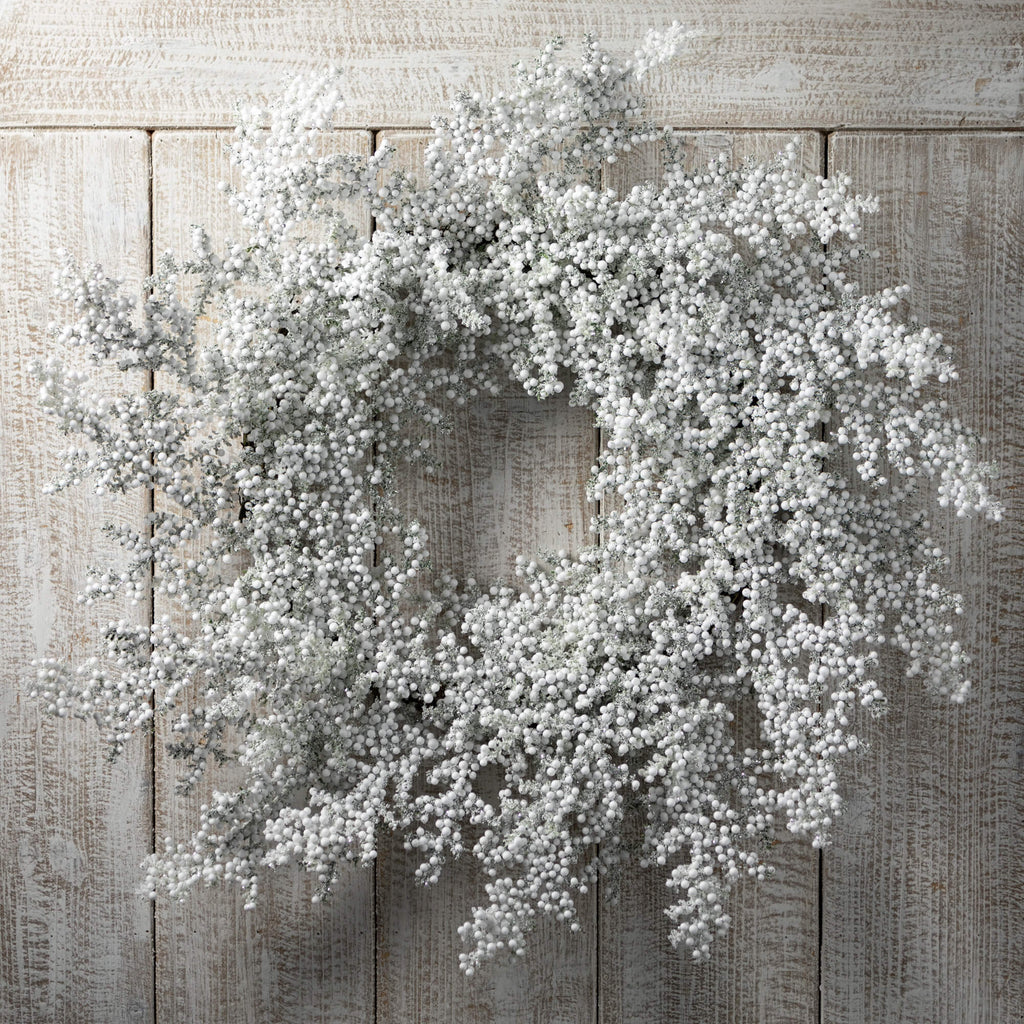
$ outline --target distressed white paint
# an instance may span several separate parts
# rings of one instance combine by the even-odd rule
[[[148,742],[135,740],[118,763],[108,764],[92,723],[48,719],[26,695],[32,684],[31,659],[40,655],[82,658],[96,651],[107,619],[142,615],[125,604],[86,609],[74,602],[90,564],[116,560],[121,552],[100,530],[105,521],[138,524],[144,511],[141,496],[100,500],[86,488],[55,497],[44,497],[43,486],[58,474],[58,452],[67,444],[38,406],[38,383],[28,374],[29,361],[48,352],[51,342],[45,325],[55,312],[51,276],[60,246],[71,245],[84,261],[103,259],[110,271],[138,284],[146,270],[148,244],[147,138],[140,132],[0,132],[0,476],[0,615],[2,619],[0,670],[0,1020],[15,1022],[139,1021],[152,1019],[150,909],[134,895],[140,862],[149,850],[151,793]],[[115,373],[102,377],[112,390],[138,386]]]
[[[1022,431],[1024,412],[1024,134],[949,134],[940,136],[838,134],[830,144],[830,167],[848,172],[881,196],[882,212],[865,224],[866,244],[882,249],[883,262],[862,284],[870,288],[901,281],[911,284],[910,311],[947,335],[962,376],[955,397],[961,416],[990,438],[986,454],[1001,466],[1000,494],[1009,512],[1003,524],[959,523],[933,515],[937,537],[952,554],[954,585],[965,594],[966,612],[959,626],[976,659],[973,696],[959,710],[924,695],[916,681],[902,681],[896,657],[886,665],[891,711],[867,729],[871,752],[851,768],[847,785],[851,803],[824,858],[823,982],[824,1020],[834,1024],[897,1020],[912,1024],[1007,1024],[1024,1019],[1024,633],[1024,599],[1020,584],[1024,558]]]
[[[317,906],[310,903],[315,887],[309,876],[296,869],[271,872],[262,884],[260,906],[247,912],[236,887],[199,891],[182,904],[159,901],[156,921],[157,957],[157,1018],[160,1022],[245,1021],[358,1024],[373,1021],[373,873],[364,870],[345,873],[331,900]],[[227,237],[243,238],[243,225],[215,185],[222,180],[238,181],[226,153],[229,133],[189,132],[157,132],[153,142],[154,251],[188,252],[191,224],[205,224],[217,246]],[[199,807],[213,787],[229,789],[236,782],[228,769],[213,770],[207,782],[186,798],[174,794],[175,764],[158,744],[156,766],[157,834],[184,838],[198,825]],[[366,132],[334,133],[327,145],[368,156],[370,139]],[[353,209],[354,221],[366,231],[370,225],[365,210]],[[178,609],[159,597],[155,613],[174,615]],[[167,729],[161,726],[157,738],[163,741]]]
[[[735,920],[730,935],[714,944],[710,963],[694,966],[687,949],[672,950],[667,938],[671,923],[663,913],[670,894],[664,885],[669,871],[634,871],[617,884],[618,902],[611,906],[600,903],[600,1024],[637,1020],[649,1024],[675,1024],[680,1021],[721,1022],[756,1021],[812,1024],[817,1014],[817,984],[818,854],[807,844],[784,834],[772,852],[777,874],[760,885],[742,885],[730,910]],[[702,132],[686,137],[687,166],[697,168],[723,153],[735,163],[751,157],[765,160],[792,140],[792,134]],[[615,163],[605,174],[605,184],[620,192],[643,180],[658,180],[663,170],[660,148],[648,146]],[[819,134],[805,133],[798,137],[805,169],[816,173],[822,168],[823,140]],[[737,727],[753,725],[751,715]],[[601,895],[609,895],[606,883]]]
[[[1024,145],[1020,133],[957,134],[957,128],[1021,126],[1023,3],[916,0],[725,0],[595,0],[366,3],[102,0],[9,0],[0,6],[0,124],[202,126],[232,124],[235,98],[272,88],[279,75],[336,61],[348,69],[348,126],[423,125],[462,86],[489,91],[510,81],[508,66],[560,31],[572,43],[588,28],[617,50],[632,49],[639,29],[678,19],[706,24],[717,36],[652,79],[652,113],[659,121],[716,128],[695,138],[697,152],[774,148],[798,128],[929,126],[934,136],[840,133],[830,161],[893,202],[869,229],[889,261],[880,280],[909,279],[917,313],[943,327],[958,348],[968,415],[992,437],[991,454],[1004,464],[1009,520],[996,529],[972,525],[953,549],[968,598],[967,630],[980,655],[976,697],[958,713],[899,693],[891,714],[872,728],[873,752],[849,773],[850,809],[824,862],[823,1021],[1012,1024],[1024,1019],[1024,845],[1024,724],[1020,589],[1024,557],[1017,492],[1021,443]],[[60,243],[138,280],[146,264],[148,153],[142,132],[0,133],[0,565],[3,659],[0,675],[0,1021],[152,1021],[149,908],[131,894],[149,835],[148,752],[142,742],[111,769],[89,725],[45,722],[25,699],[27,660],[44,651],[89,649],[104,619],[72,604],[86,564],[110,553],[97,529],[105,516],[88,493],[41,500],[59,442],[38,415],[26,360],[47,343],[41,327],[52,316],[48,272]],[[708,967],[697,968],[666,950],[660,888],[650,877],[629,880],[619,908],[587,907],[582,936],[555,926],[540,933],[524,970],[502,968],[468,982],[457,972],[455,931],[478,884],[470,865],[430,892],[408,888],[410,865],[399,848],[382,858],[376,922],[366,875],[331,907],[314,912],[297,877],[270,888],[267,908],[245,915],[229,895],[203,893],[185,908],[161,908],[157,924],[160,1021],[371,1021],[375,997],[380,1021],[603,1021],[802,1022],[816,1018],[817,856],[803,844],[786,842],[775,879],[740,896],[735,929]],[[515,399],[463,413],[442,475],[405,484],[432,524],[441,558],[487,574],[505,571],[514,550],[571,545],[589,514],[572,475],[589,465],[590,427],[570,411]],[[157,247],[184,244],[194,219],[227,231],[221,199],[208,185],[225,174],[220,135],[159,131],[153,138]],[[170,802],[168,765],[159,761],[159,828],[185,828],[195,808]],[[623,162],[608,183],[657,172]],[[780,135],[733,133],[739,126],[778,126]],[[114,513],[131,519],[141,511],[129,502]],[[405,158],[421,143],[403,134]]]
[[[347,126],[422,126],[462,89],[488,93],[511,82],[511,64],[532,61],[537,50],[558,34],[574,46],[591,31],[610,49],[630,53],[646,29],[680,21],[706,30],[706,41],[652,78],[651,115],[660,122],[705,127],[876,127],[1019,126],[1024,118],[1024,11],[1019,0],[899,0],[585,0],[393,0],[385,4],[323,0],[87,0],[7,0],[0,8],[0,124],[231,126],[237,98],[276,88],[282,75],[336,64],[346,70]]]
[[[591,415],[561,398],[537,403],[511,386],[505,395],[452,410],[453,430],[431,436],[438,469],[430,474],[417,472],[397,482],[397,502],[424,525],[436,567],[487,585],[502,577],[512,581],[516,555],[556,549],[576,550],[585,538],[594,509],[586,500],[586,482],[595,457],[597,440]],[[566,925],[546,920],[533,933],[525,957],[491,965],[469,980],[458,971],[458,955],[463,948],[456,929],[484,899],[484,878],[473,858],[447,865],[438,886],[426,889],[412,881],[418,860],[395,840],[386,847],[378,866],[378,1019],[381,1024],[481,1021],[510,1024],[533,1020],[594,1024],[597,934],[593,896],[580,898],[581,933],[571,933]],[[388,139],[397,147],[396,162],[413,170],[420,164],[426,137],[420,133],[392,133]]]

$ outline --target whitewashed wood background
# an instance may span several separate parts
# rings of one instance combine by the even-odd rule
[[[165,1024],[417,1024],[431,1022],[629,1024],[890,1024],[1020,1024],[1024,1018],[1024,3],[1001,0],[374,0],[0,0],[0,864],[0,1023]],[[708,39],[653,79],[652,115],[693,132],[694,155],[767,153],[798,132],[809,168],[847,171],[884,203],[867,232],[885,256],[871,284],[909,282],[914,312],[949,335],[962,370],[963,415],[988,435],[1009,517],[997,528],[972,524],[948,537],[967,602],[966,634],[978,657],[975,697],[955,713],[891,680],[892,711],[872,729],[870,752],[848,773],[849,812],[825,854],[783,839],[775,878],[740,895],[733,934],[698,968],[666,945],[660,878],[633,878],[614,907],[597,900],[585,908],[582,934],[543,927],[526,961],[466,980],[456,969],[456,930],[480,885],[471,869],[453,872],[436,890],[414,888],[401,847],[384,851],[376,874],[354,873],[329,906],[312,908],[303,878],[281,874],[261,909],[245,914],[231,892],[209,891],[183,906],[149,905],[133,896],[139,864],[157,834],[186,827],[195,808],[175,800],[162,745],[141,739],[112,766],[89,725],[44,719],[26,695],[31,657],[88,652],[102,621],[73,602],[86,568],[111,554],[101,523],[140,517],[139,500],[104,507],[87,493],[42,497],[62,441],[39,412],[27,362],[49,345],[50,274],[62,245],[137,283],[166,246],[181,246],[193,221],[233,230],[212,183],[228,174],[222,146],[238,99],[272,92],[282,75],[334,63],[346,69],[350,106],[336,144],[366,153],[387,134],[413,162],[429,119],[462,87],[490,92],[510,82],[509,66],[560,33],[572,42],[592,30],[608,45],[631,51],[645,30],[678,19],[708,28]],[[590,518],[582,490],[597,439],[580,411],[509,396],[466,411],[439,481],[404,483],[449,563],[484,577],[502,572],[517,550],[578,544]],[[640,153],[610,184],[648,176],[653,157]]]

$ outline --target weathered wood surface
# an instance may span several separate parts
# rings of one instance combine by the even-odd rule
[[[141,1022],[152,1019],[151,908],[135,894],[141,861],[150,849],[151,794],[148,741],[137,739],[117,763],[109,764],[93,723],[45,718],[27,694],[35,680],[29,662],[41,656],[83,658],[98,651],[106,621],[126,617],[143,622],[149,610],[121,604],[88,608],[75,604],[90,565],[117,561],[122,555],[117,543],[100,533],[106,520],[138,526],[145,511],[141,494],[100,499],[87,487],[48,498],[41,492],[59,472],[58,454],[67,443],[38,405],[39,383],[29,374],[29,363],[52,350],[47,325],[55,309],[51,279],[61,246],[71,245],[83,261],[103,260],[110,271],[138,284],[145,275],[148,257],[148,138],[141,132],[0,132],[0,547],[3,656],[0,660],[0,1019],[6,1023]],[[101,378],[114,392],[124,385],[117,373]]]
[[[600,1024],[634,1021],[651,1024],[756,1022],[798,1024],[817,1020],[818,1000],[817,954],[819,899],[818,854],[810,845],[783,832],[772,854],[777,873],[764,883],[742,885],[729,908],[734,920],[730,935],[714,943],[709,963],[694,964],[687,949],[673,950],[667,939],[671,924],[664,912],[671,894],[665,886],[668,870],[635,870],[621,879],[618,904],[600,903]],[[742,133],[702,132],[686,137],[687,165],[697,169],[724,152],[732,162],[772,157],[794,137],[792,133]],[[658,180],[663,171],[660,147],[648,146],[620,159],[605,172],[605,185],[622,191],[643,180]],[[803,168],[820,174],[824,154],[823,135],[805,132],[799,138]]]
[[[358,873],[331,904],[311,908],[307,882],[286,873],[266,888],[267,905],[247,914],[231,891],[202,891],[182,907],[159,904],[154,934],[148,905],[133,895],[152,827],[149,749],[143,740],[110,767],[90,723],[51,722],[26,697],[31,657],[92,650],[108,614],[73,604],[87,565],[116,554],[98,529],[109,515],[87,490],[52,499],[40,495],[62,442],[39,412],[26,362],[47,347],[53,253],[61,244],[138,282],[146,269],[151,218],[156,249],[185,246],[192,221],[237,234],[212,183],[228,174],[221,132],[155,132],[150,146],[141,131],[0,132],[0,274],[6,315],[0,327],[0,550],[4,635],[0,705],[0,1022],[185,1021],[488,1022],[803,1022],[816,1020],[820,966],[822,1023],[1017,1024],[1024,1019],[1024,718],[1020,500],[1024,295],[1024,134],[956,131],[1024,124],[1024,4],[877,0],[585,1],[386,4],[184,2],[8,0],[0,8],[0,126],[229,126],[237,98],[274,90],[280,75],[334,61],[348,69],[346,126],[423,126],[461,87],[489,91],[511,82],[510,65],[561,32],[572,46],[587,29],[616,51],[632,50],[642,29],[680,18],[719,33],[651,80],[657,120],[715,130],[695,135],[694,159],[774,149],[799,128],[932,128],[929,135],[842,131],[831,138],[829,168],[847,170],[888,204],[866,227],[886,261],[868,285],[909,281],[913,312],[946,331],[957,352],[965,417],[990,437],[989,453],[1002,464],[1007,522],[948,531],[967,612],[963,623],[979,657],[974,698],[956,712],[890,679],[891,713],[868,728],[873,750],[848,771],[849,807],[818,877],[818,856],[805,844],[783,840],[776,877],[736,901],[734,931],[703,968],[666,946],[665,892],[653,877],[630,878],[617,908],[589,902],[580,935],[554,924],[537,932],[526,960],[465,979],[458,971],[456,930],[481,892],[474,864],[458,865],[434,890],[412,887],[413,859],[393,843],[373,876]],[[509,396],[459,412],[436,477],[407,479],[404,492],[433,535],[438,562],[486,578],[509,571],[514,552],[577,545],[590,516],[581,488],[595,450],[589,419],[581,411]],[[198,803],[171,796],[173,765],[157,756],[157,833],[187,833]],[[656,175],[654,164],[619,163],[609,185]],[[391,131],[406,161],[422,146],[422,134]],[[115,505],[114,518],[136,520],[143,508],[135,499]],[[815,168],[821,136],[809,134],[804,157]],[[737,132],[738,126],[780,128],[779,134]],[[337,137],[365,148],[369,134]]]
[[[474,401],[462,409],[452,409],[453,430],[432,433],[436,470],[408,475],[399,482],[398,502],[426,529],[435,566],[487,585],[501,578],[513,583],[515,556],[547,550],[575,551],[586,538],[594,508],[586,501],[586,482],[595,458],[597,440],[591,415],[559,398],[541,403],[521,394],[511,384],[507,395]],[[464,949],[456,931],[485,897],[478,862],[470,858],[447,865],[437,886],[424,888],[412,881],[418,859],[394,840],[387,845],[378,864],[378,1021],[382,1024],[461,1022],[515,1024],[526,1021],[594,1024],[597,935],[593,894],[579,899],[580,933],[552,920],[541,923],[531,937],[525,957],[488,965],[468,979],[458,970],[458,954]],[[428,136],[397,131],[387,137],[396,147],[395,165],[416,169]]]
[[[260,1024],[360,1024],[373,1021],[374,971],[373,873],[354,870],[344,875],[331,900],[318,905],[310,904],[315,888],[309,876],[297,869],[270,872],[262,883],[260,905],[248,912],[235,886],[197,891],[182,903],[160,900],[156,917],[156,974],[157,1018],[161,1024],[224,1021]],[[222,179],[239,183],[225,151],[230,133],[188,132],[156,132],[153,138],[153,193],[154,249],[157,256],[169,247],[182,255],[189,251],[191,224],[206,225],[217,246],[226,238],[244,239],[244,226],[216,186]],[[187,798],[174,793],[176,763],[164,753],[166,723],[159,729],[156,762],[156,830],[158,842],[165,834],[184,839],[198,826],[199,808],[212,787],[230,789],[234,781],[227,770],[218,770]],[[368,155],[371,136],[364,132],[333,133],[327,144]],[[155,614],[175,614],[175,608],[158,596]],[[368,215],[354,211],[354,220],[368,230]]]
[[[863,285],[869,289],[904,281],[911,286],[910,311],[947,335],[961,373],[956,400],[963,418],[989,438],[986,454],[1001,465],[1000,493],[1009,513],[1002,524],[932,522],[953,557],[953,582],[965,595],[966,611],[959,625],[976,658],[973,696],[958,710],[923,694],[918,686],[889,673],[890,711],[865,731],[873,749],[848,772],[848,808],[824,857],[822,973],[824,1021],[833,1024],[900,1021],[909,1024],[1014,1024],[1024,1019],[1024,628],[1021,430],[1024,414],[1024,134],[837,135],[830,142],[829,164],[882,198],[882,212],[866,221],[865,241],[885,256]]]
[[[335,3],[331,0],[181,0],[124,0],[115,4],[100,0],[7,0],[0,8],[0,123],[8,125],[183,127],[233,125],[236,100],[277,88],[281,76],[336,64],[345,69],[349,107],[342,121],[349,127],[423,126],[461,90],[488,92],[512,82],[510,66],[519,59],[529,61],[556,34],[573,44],[592,31],[608,49],[631,53],[645,30],[678,21],[705,29],[709,38],[652,79],[651,113],[658,121],[698,127],[893,127],[1020,126],[1024,117],[1024,5],[1018,0],[901,0],[685,0],[542,0],[504,0]]]

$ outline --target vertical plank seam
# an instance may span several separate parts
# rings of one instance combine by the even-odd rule
[[[594,975],[593,991],[594,1024],[601,1024],[601,979],[602,973],[600,969],[602,945],[601,926],[603,897],[600,867],[600,860],[598,860],[598,870],[594,882],[594,961],[593,965]],[[596,468],[600,458],[603,437],[601,426],[595,421],[592,433],[594,444],[594,468]],[[601,500],[595,494],[594,515],[597,521],[593,524],[599,528],[594,531],[597,545],[601,545],[602,537],[599,527],[601,508]]]
[[[598,860],[598,869],[594,884],[594,928],[595,932],[594,945],[595,954],[594,969],[594,1024],[601,1024],[601,981],[602,973],[600,968],[602,957],[601,921],[604,898],[600,867],[600,860]],[[599,547],[603,546],[605,532],[601,523],[603,504],[600,495],[595,494],[594,508],[595,524],[595,542]],[[595,447],[595,469],[599,466],[603,445],[603,429],[595,419],[593,434]],[[603,189],[608,187],[608,164],[603,164],[601,170],[601,185]]]
[[[823,967],[824,945],[824,847],[819,847],[817,851],[817,987],[816,995],[817,1005],[817,1024],[824,1024],[824,1001],[823,990],[824,974]],[[821,173],[825,178],[829,175],[829,148],[832,132],[826,130],[821,133]],[[825,423],[820,423],[819,428],[819,436],[822,441],[826,439],[827,427]],[[819,620],[823,627],[825,618],[825,604],[819,606]]]
[[[147,191],[147,228],[148,234],[146,280],[144,291],[149,288],[155,267],[154,167],[154,131],[150,129],[146,131]],[[150,701],[153,713],[149,735],[149,767],[151,800],[150,815],[150,852],[155,854],[157,837],[157,780],[156,775],[157,761],[156,694],[151,692]],[[158,1015],[157,938],[157,917],[155,900],[150,900],[151,993],[152,1021],[156,1024]],[[148,624],[151,631],[155,623],[155,577],[153,561],[151,557],[148,570]],[[155,489],[149,488],[146,509],[149,521],[145,530],[151,549],[154,535]],[[155,386],[155,374],[151,368],[146,374],[145,391],[152,392]],[[155,463],[155,452],[149,452],[150,462]],[[148,648],[152,656],[152,631]]]
[[[372,963],[372,1024],[379,1024],[379,962],[381,954],[381,945],[379,933],[380,919],[378,908],[379,871],[380,857],[374,857],[372,869],[372,900],[371,917],[373,950]],[[371,127],[369,131],[371,156],[377,153],[381,131]],[[369,227],[371,241],[375,233],[377,225],[371,209]],[[373,558],[374,568],[379,564],[379,546],[375,542]],[[376,442],[373,442],[371,457],[376,464],[377,450]],[[378,853],[380,838],[378,834]]]

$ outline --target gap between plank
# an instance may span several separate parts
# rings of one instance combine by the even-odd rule
[[[1016,124],[927,126],[815,124],[758,125],[730,124],[674,125],[673,130],[683,132],[760,133],[819,133],[828,137],[835,133],[900,135],[1017,134],[1024,132],[1024,122]],[[165,125],[143,124],[121,124],[99,125],[95,123],[64,123],[0,123],[0,133],[33,132],[144,132],[151,136],[155,132],[219,133],[234,131],[236,124],[207,125],[169,124]],[[353,123],[332,125],[332,131],[364,131],[373,136],[386,132],[431,132],[430,126],[410,124],[402,125],[372,125]]]
[[[820,846],[817,851],[817,1014],[817,1024],[824,1024],[823,973],[824,927],[824,850]],[[829,147],[833,132],[825,131],[822,135],[821,174],[827,178],[829,171]],[[825,440],[828,425],[820,423],[819,430],[821,440]],[[825,605],[819,605],[820,625],[824,625]]]
[[[155,265],[154,179],[154,131],[146,130],[148,236],[146,277],[148,282],[153,276]],[[150,700],[152,711],[149,745],[149,767],[151,798],[150,821],[150,852],[155,854],[157,838],[157,756],[156,695],[151,691]],[[158,1015],[157,930],[156,900],[151,900],[150,905],[152,1021],[156,1024]],[[149,564],[148,606],[147,610],[148,624],[151,632],[155,622],[155,581],[154,564],[151,556]],[[149,518],[146,530],[151,552],[154,533],[155,489],[150,487],[145,504],[146,513]],[[155,385],[155,372],[151,369],[146,372],[145,392],[153,392]],[[150,463],[155,463],[155,452],[150,451]],[[151,633],[149,644],[150,656],[153,650]]]
[[[373,1024],[379,1024],[378,988],[379,984],[380,937],[379,932],[380,921],[378,909],[379,866],[380,860],[378,856],[374,858],[372,870],[372,933],[373,937],[372,980],[372,1016]],[[379,146],[381,129],[369,129],[371,157],[377,153]],[[371,241],[377,227],[376,220],[371,210],[369,228]],[[379,547],[375,542],[373,560],[375,569],[379,561]],[[377,455],[376,442],[374,442],[372,456],[375,465]]]

